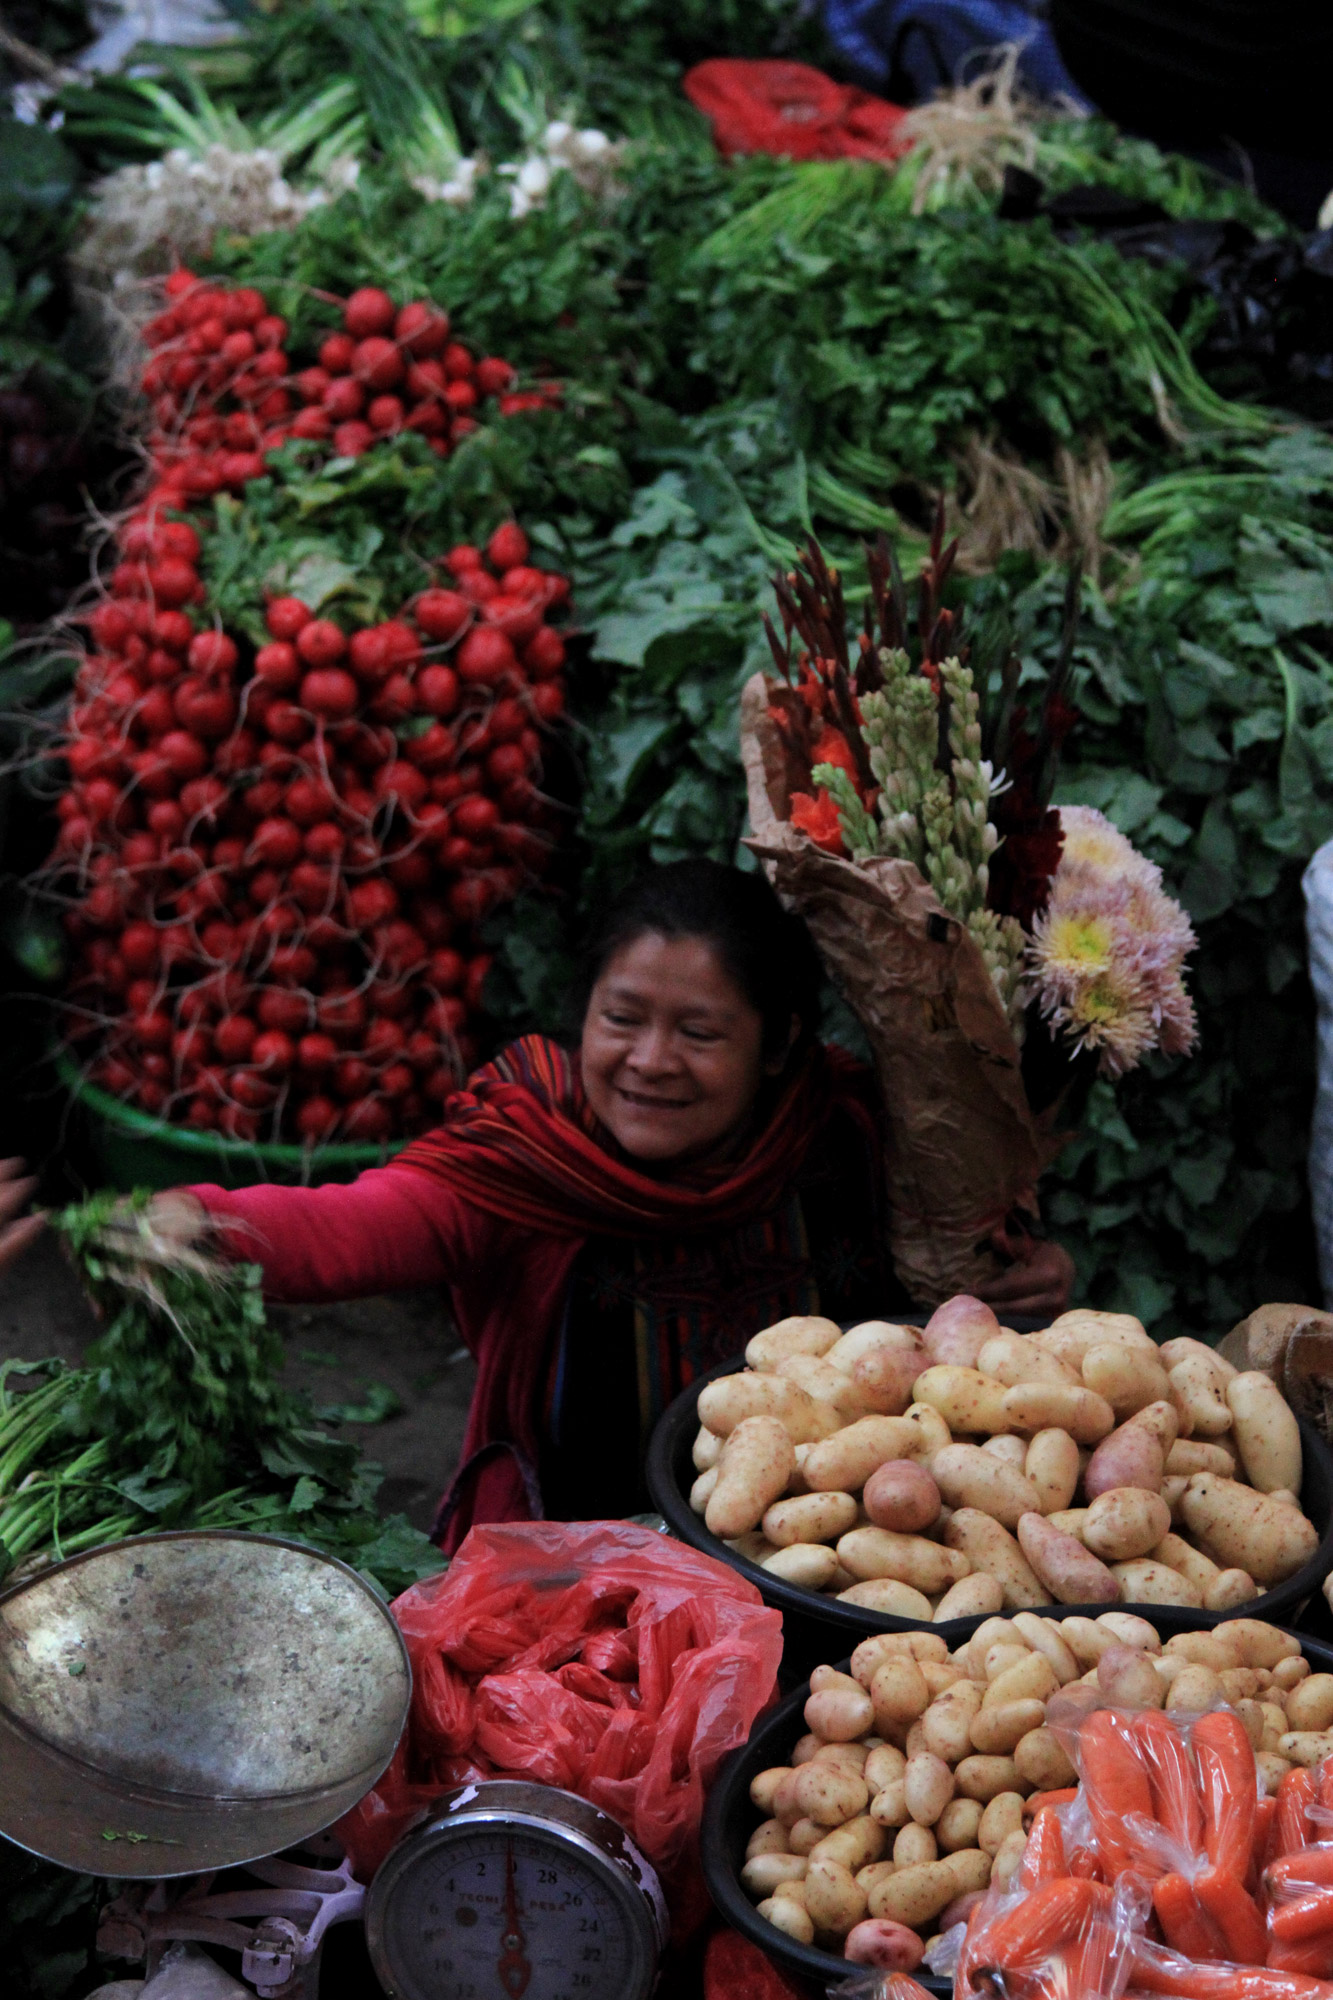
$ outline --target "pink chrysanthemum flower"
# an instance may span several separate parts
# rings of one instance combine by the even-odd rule
[[[1087,807],[1064,807],[1060,813],[1064,844],[1047,907],[1034,926],[1028,953],[1028,981],[1045,1017],[1077,1047],[1098,1050],[1102,1073],[1120,1076],[1156,1047],[1169,1054],[1189,1054],[1197,1038],[1194,1009],[1183,983],[1183,963],[1197,941],[1184,911],[1163,889],[1161,874],[1101,813]]]

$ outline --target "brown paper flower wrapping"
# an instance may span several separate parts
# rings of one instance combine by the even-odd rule
[[[767,712],[771,692],[763,674],[755,674],[741,695],[741,741],[752,830],[749,844],[784,902],[804,917],[827,969],[858,1017],[872,1051],[886,1117],[886,1165],[891,1249],[898,1274],[915,1302],[930,1306],[996,1275],[1004,1264],[991,1240],[1008,1222],[1036,1216],[1038,1177],[1071,1135],[1054,1129],[1058,1106],[1036,1117],[1027,1103],[1017,1044],[979,950],[961,923],[945,911],[916,867],[906,860],[876,859],[859,865],[825,852],[787,822],[792,777],[781,738]]]

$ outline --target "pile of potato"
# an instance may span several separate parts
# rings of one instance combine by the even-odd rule
[[[725,1544],[786,1581],[876,1611],[926,1621],[1061,1604],[1144,1603],[1222,1610],[1238,1607],[1294,1573],[1318,1551],[1319,1535],[1299,1507],[1303,1453],[1298,1422],[1271,1378],[1240,1372],[1203,1343],[1184,1337],[1157,1346],[1134,1317],[1078,1309],[1030,1336],[1011,1332],[978,1300],[960,1297],[939,1308],[923,1331],[878,1321],[843,1332],[822,1317],[790,1318],[752,1338],[745,1371],[708,1383],[699,1396],[691,1505]]]
[[[751,1784],[750,1797],[763,1818],[748,1844],[740,1881],[769,1922],[792,1939],[886,1969],[913,1971],[934,1937],[967,1914],[969,1896],[1012,1878],[1023,1856],[1028,1796],[1073,1786],[1076,1773],[1045,1711],[1059,1694],[1062,1726],[1076,1724],[1080,1709],[1161,1707],[1183,1717],[1225,1700],[1238,1713],[1255,1749],[1261,1784],[1270,1794],[1293,1764],[1313,1766],[1333,1752],[1333,1674],[1312,1673],[1295,1637],[1259,1620],[1237,1619],[1162,1642],[1147,1621],[1122,1611],[1057,1620],[1021,1611],[1012,1618],[991,1617],[951,1655],[941,1634],[922,1631],[871,1636],[852,1654],[850,1675],[822,1666],[812,1675],[804,1715],[808,1731],[792,1749],[790,1764],[764,1770]]]

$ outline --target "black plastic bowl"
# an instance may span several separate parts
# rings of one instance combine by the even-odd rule
[[[789,1584],[728,1549],[689,1507],[689,1491],[697,1475],[691,1457],[698,1426],[697,1399],[707,1383],[745,1367],[740,1355],[697,1379],[663,1414],[649,1445],[646,1474],[652,1500],[674,1536],[734,1568],[759,1589],[766,1603],[781,1611],[784,1623],[784,1678],[807,1673],[816,1665],[847,1654],[869,1633],[915,1629],[926,1622],[879,1613]],[[1333,1453],[1309,1424],[1301,1423],[1304,1469],[1301,1505],[1321,1536],[1320,1546],[1310,1561],[1280,1585],[1238,1608],[1216,1612],[1152,1605],[1092,1605],[1056,1607],[1057,1615],[1095,1615],[1109,1608],[1132,1611],[1158,1622],[1158,1613],[1173,1612],[1180,1622],[1169,1620],[1162,1630],[1200,1629],[1241,1614],[1279,1623],[1292,1623],[1333,1567]],[[936,1627],[952,1649],[976,1628],[979,1618],[948,1621]]]
[[[701,1857],[706,1882],[715,1905],[726,1922],[760,1948],[789,1979],[821,1996],[829,1986],[862,1970],[834,1954],[793,1941],[762,1918],[739,1882],[747,1842],[760,1818],[748,1795],[750,1784],[760,1771],[788,1762],[792,1747],[805,1730],[803,1709],[808,1693],[808,1680],[754,1724],[748,1741],[725,1760],[707,1798],[701,1829]],[[1215,1624],[1223,1615],[1193,1613],[1183,1606],[1135,1607],[1165,1638],[1178,1631],[1202,1629],[1201,1618]],[[1317,1671],[1333,1672],[1333,1646],[1296,1631],[1303,1653]],[[952,1983],[931,1976],[924,1967],[912,1976],[934,1993],[949,1995]],[[938,1628],[953,1648],[960,1641],[950,1635],[979,1621],[958,1621]],[[1078,1614],[1072,1607],[1052,1606],[1037,1614],[1057,1619]],[[1232,1616],[1251,1616],[1251,1606],[1242,1606]],[[1088,1613],[1129,1607],[1085,1607]],[[849,1672],[850,1659],[841,1660],[838,1669]]]

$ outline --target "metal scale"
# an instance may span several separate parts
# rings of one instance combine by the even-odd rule
[[[183,1531],[139,1538],[69,1559],[0,1596],[0,1833],[61,1867],[121,1881],[101,1919],[99,1948],[155,1970],[170,1942],[188,1938],[239,1953],[239,1974],[266,2000],[317,2000],[321,1944],[332,1924],[363,1919],[376,1976],[392,2000],[647,2000],[669,1925],[658,1879],[615,1821],[573,1795],[537,1785],[494,1780],[449,1791],[403,1836],[366,1891],[350,1874],[334,1841],[318,1836],[371,1788],[386,1767],[406,1720],[412,1678],[401,1636],[387,1609],[352,1569],[301,1544],[239,1533]],[[220,1872],[243,1869],[245,1877],[214,1886]]]

